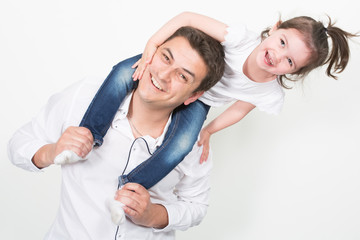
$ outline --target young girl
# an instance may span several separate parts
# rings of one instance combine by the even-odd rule
[[[279,113],[283,105],[284,93],[282,88],[287,88],[284,80],[295,80],[289,77],[302,78],[314,69],[320,66],[327,65],[326,74],[336,79],[335,74],[342,72],[345,68],[349,59],[349,52],[348,39],[357,35],[346,32],[334,26],[329,17],[329,23],[327,27],[311,18],[306,16],[293,18],[284,22],[279,21],[273,27],[262,32],[260,36],[248,30],[243,26],[230,26],[208,17],[190,12],[185,12],[173,18],[151,37],[146,46],[143,56],[139,55],[128,59],[116,65],[106,79],[91,103],[80,125],[90,129],[94,137],[95,145],[100,146],[116,112],[125,95],[136,86],[133,80],[141,79],[144,70],[151,61],[153,55],[160,44],[177,29],[182,26],[191,26],[199,29],[221,42],[224,48],[226,65],[223,78],[197,101],[185,107],[181,106],[173,114],[173,119],[168,129],[162,146],[158,148],[152,156],[127,175],[119,176],[120,185],[130,181],[142,184],[146,188],[150,188],[170,172],[191,150],[196,141],[210,106],[220,106],[231,102],[235,102],[201,131],[199,143],[203,145],[203,152],[200,162],[206,161],[208,155],[210,135],[239,121],[257,106],[262,111],[273,114]],[[70,160],[62,155],[54,161],[59,164]],[[142,127],[130,122],[134,131],[140,132]],[[135,73],[133,67],[138,66]],[[331,48],[328,46],[331,39]]]

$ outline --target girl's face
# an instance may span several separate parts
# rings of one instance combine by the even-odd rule
[[[263,70],[275,75],[281,75],[294,73],[304,66],[306,66],[311,55],[311,51],[306,45],[301,34],[298,30],[294,29],[278,29],[274,26],[269,33],[269,37],[262,41],[259,47],[260,47],[259,52],[256,59],[257,63]]]

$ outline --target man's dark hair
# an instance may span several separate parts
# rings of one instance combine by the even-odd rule
[[[206,91],[216,84],[221,78],[224,72],[225,64],[224,58],[225,54],[222,45],[218,41],[206,34],[200,30],[187,26],[179,28],[173,35],[171,35],[165,42],[170,40],[176,37],[182,37],[186,38],[189,42],[190,46],[198,53],[205,63],[207,70],[207,74],[200,84],[198,88],[193,92],[202,91]]]

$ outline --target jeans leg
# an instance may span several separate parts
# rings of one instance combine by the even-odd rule
[[[172,120],[166,134],[162,145],[155,151],[151,157],[139,165],[127,175],[120,176],[119,179],[120,184],[122,185],[128,182],[136,182],[148,189],[150,188],[158,182],[177,166],[192,149],[197,140],[200,131],[205,120],[210,107],[198,100],[187,106],[182,105],[175,110],[172,117]]]
[[[136,87],[137,82],[133,82],[132,76],[135,70],[131,66],[141,58],[141,54],[125,60],[114,66],[112,70],[103,83],[96,94],[83,117],[80,126],[88,128],[91,132],[94,138],[94,142],[95,146],[100,146],[103,142],[103,138],[108,130],[115,115],[122,101],[129,92]]]

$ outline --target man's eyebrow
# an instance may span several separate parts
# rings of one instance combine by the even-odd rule
[[[182,68],[182,69],[194,78],[195,78],[195,74],[189,70],[185,68]],[[174,57],[170,49],[168,48],[164,48],[164,50],[166,50],[170,56],[171,59],[174,60]]]

